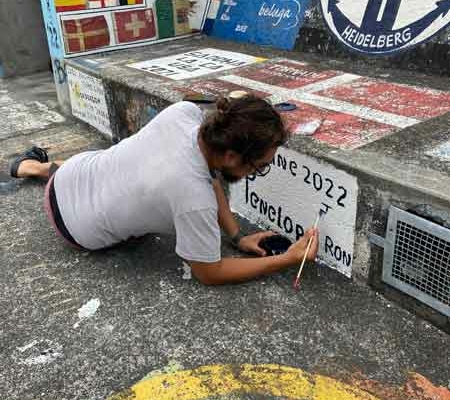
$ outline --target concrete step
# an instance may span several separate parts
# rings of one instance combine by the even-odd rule
[[[358,62],[332,60],[298,52],[292,53],[199,37],[125,51],[68,59],[69,82],[73,87],[74,96],[81,98],[75,82],[85,81],[105,109],[94,116],[91,110],[82,110],[79,102],[75,114],[91,123],[116,142],[136,132],[169,104],[179,101],[187,94],[220,95],[236,90],[251,91],[274,102],[288,102],[296,104],[297,110],[283,113],[290,129],[297,132],[286,147],[279,150],[270,173],[264,178],[249,179],[231,188],[231,202],[234,210],[253,221],[280,231],[294,239],[313,223],[321,208],[328,212],[320,221],[321,241],[320,260],[359,282],[369,284],[450,332],[450,318],[445,312],[450,303],[445,287],[450,284],[449,259],[440,260],[448,272],[440,271],[438,300],[445,306],[439,312],[384,283],[382,279],[383,250],[371,242],[371,237],[381,245],[386,234],[390,207],[394,206],[402,210],[427,210],[427,218],[440,216],[440,221],[449,221],[450,203],[449,153],[450,83],[447,79],[403,71],[381,69]],[[210,49],[209,61],[221,51],[232,51],[256,57],[255,63],[202,76],[177,80],[158,63],[153,63],[152,73],[127,66],[134,63],[192,52],[190,56],[179,59],[175,68],[194,71],[185,61],[199,56],[200,49]],[[320,129],[310,138],[303,135],[305,123],[320,123]],[[236,66],[235,61],[221,59],[222,63]]]

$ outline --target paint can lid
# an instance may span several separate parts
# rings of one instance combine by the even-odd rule
[[[296,110],[297,108],[296,104],[292,103],[284,102],[280,103],[278,103],[274,105],[275,109],[281,112],[287,112]]]
[[[287,237],[282,235],[273,235],[262,239],[258,245],[266,251],[267,256],[276,255],[280,254],[285,253],[292,244],[291,240]]]

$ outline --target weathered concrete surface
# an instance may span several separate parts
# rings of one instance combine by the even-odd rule
[[[448,400],[450,393],[450,339],[447,334],[404,310],[368,288],[359,286],[330,270],[311,267],[306,270],[300,293],[290,288],[296,271],[291,270],[241,285],[214,287],[203,286],[194,280],[183,279],[182,263],[173,252],[174,237],[151,235],[140,243],[130,243],[107,251],[86,253],[66,248],[50,228],[42,209],[43,183],[39,181],[20,181],[15,185],[7,176],[7,162],[31,143],[46,145],[53,159],[85,149],[110,145],[90,133],[84,125],[69,120],[53,128],[19,132],[0,141],[1,182],[0,199],[0,318],[0,398],[11,400],[102,399],[128,388],[156,369],[189,369],[212,364],[234,364],[238,372],[240,364],[277,364],[301,369],[310,375],[321,374],[373,394],[380,399]],[[21,82],[7,84],[12,97],[24,99],[35,96]],[[78,310],[92,299],[99,299],[99,307],[93,315],[79,322]],[[250,386],[250,393],[235,394],[234,399],[281,398],[262,394]],[[1,119],[10,117],[7,107],[0,108]],[[409,372],[419,373],[428,380],[416,376],[410,380]],[[235,254],[225,243],[223,254]],[[333,387],[328,387],[328,396],[333,396]],[[55,97],[48,94],[47,101],[55,101]]]
[[[5,77],[25,75],[41,71],[48,70],[50,66],[50,57],[47,44],[45,28],[42,17],[40,1],[34,0],[24,0],[6,1],[4,0],[0,2],[0,25],[1,29],[0,42],[0,62],[3,66]]]
[[[434,149],[449,142],[450,137],[448,130],[450,116],[443,111],[434,114],[433,106],[416,104],[417,97],[409,98],[412,92],[401,93],[405,85],[424,88],[424,97],[431,95],[433,88],[448,96],[450,85],[449,79],[392,69],[384,69],[366,63],[362,60],[354,62],[340,61],[311,54],[301,54],[227,42],[204,37],[200,37],[149,47],[69,60],[69,64],[85,72],[102,78],[105,85],[115,139],[119,140],[139,130],[151,117],[153,113],[161,110],[171,103],[181,100],[186,92],[195,91],[212,94],[225,93],[230,89],[248,89],[245,85],[225,84],[219,79],[225,75],[234,74],[248,76],[242,69],[210,74],[206,77],[181,81],[174,81],[126,67],[131,63],[185,52],[202,48],[217,48],[268,58],[267,67],[279,59],[286,59],[308,63],[310,71],[327,73],[339,71],[343,73],[360,75],[369,81],[375,78],[389,95],[374,106],[386,110],[403,115],[430,113],[428,118],[418,118],[416,124],[404,129],[397,128],[386,133],[376,140],[362,128],[361,136],[366,138],[355,148],[348,149],[312,139],[308,137],[296,136],[288,145],[292,149],[329,163],[352,174],[358,179],[359,189],[353,269],[353,277],[357,281],[371,284],[377,289],[397,299],[409,309],[413,310],[450,332],[450,318],[445,316],[398,292],[381,282],[382,251],[368,241],[369,232],[385,237],[389,205],[406,210],[424,206],[431,209],[432,214],[450,214],[450,185],[448,161],[442,157],[430,155]],[[355,103],[359,106],[373,103],[379,94],[372,95],[364,85],[352,89],[357,93]],[[351,85],[325,95],[339,97],[344,92],[351,97]],[[398,105],[395,97],[389,97],[394,86],[397,91]],[[436,108],[448,104],[444,101],[435,103]],[[306,106],[300,101],[300,109]]]

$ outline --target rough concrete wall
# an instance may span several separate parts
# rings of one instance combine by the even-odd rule
[[[393,56],[366,56],[355,53],[338,41],[331,33],[325,23],[320,6],[320,0],[311,0],[311,6],[306,15],[304,25],[300,32],[300,36],[297,42],[297,49],[301,51],[312,52],[316,52],[326,56],[343,58],[363,61],[370,64],[382,67],[391,67],[405,69],[415,70],[428,73],[450,76],[450,29],[449,27],[429,41],[417,46],[412,49]]]
[[[49,55],[45,32],[39,0],[0,0],[0,62],[3,67],[5,76],[24,75],[49,69]]]

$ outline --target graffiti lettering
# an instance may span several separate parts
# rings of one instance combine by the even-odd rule
[[[67,74],[65,68],[59,59],[55,59],[53,63],[54,67],[54,74],[57,80],[57,83],[61,85],[67,82]]]
[[[290,9],[281,8],[277,7],[274,3],[271,8],[265,3],[263,3],[258,13],[259,16],[261,16],[273,18],[277,20],[277,21],[272,24],[274,26],[278,26],[284,18],[285,19],[290,19],[292,18],[292,14]]]
[[[52,23],[47,21],[46,27],[48,35],[48,39],[50,46],[54,49],[58,49],[59,51],[59,41],[58,34],[56,29]]]

